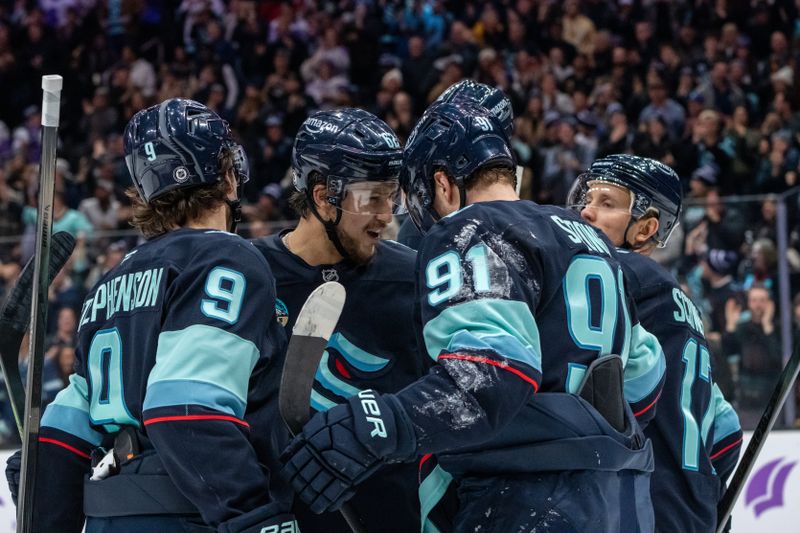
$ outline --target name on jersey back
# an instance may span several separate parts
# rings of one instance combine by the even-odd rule
[[[157,302],[163,275],[164,268],[160,267],[124,274],[114,277],[98,286],[94,294],[84,302],[78,330],[86,324],[98,320],[109,320],[115,313],[127,312],[137,309],[155,306]]]

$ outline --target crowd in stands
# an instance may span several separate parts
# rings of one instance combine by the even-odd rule
[[[674,167],[684,182],[687,204],[680,229],[657,257],[677,275],[706,318],[706,332],[714,350],[716,379],[740,410],[761,410],[783,361],[777,292],[792,291],[792,331],[800,332],[800,284],[778,287],[777,261],[788,261],[793,279],[800,268],[797,189],[800,160],[800,16],[793,0],[464,0],[181,0],[9,0],[0,2],[0,286],[1,297],[33,252],[40,142],[40,77],[55,72],[64,77],[54,210],[55,230],[67,230],[79,239],[72,261],[51,287],[51,335],[47,355],[51,380],[65,380],[74,359],[74,316],[87,290],[135,244],[125,190],[130,186],[121,136],[125,123],[138,110],[170,97],[190,97],[207,105],[229,121],[250,157],[251,179],[245,190],[246,236],[266,235],[297,217],[286,206],[293,135],[312,110],[359,106],[381,116],[404,142],[425,107],[454,82],[467,77],[501,88],[512,100],[516,118],[512,144],[524,173],[522,196],[543,203],[563,204],[572,181],[597,157],[621,151],[656,158]],[[781,203],[789,215],[789,253],[783,258],[777,253],[776,214]]]

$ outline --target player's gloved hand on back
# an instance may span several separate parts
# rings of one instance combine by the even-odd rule
[[[335,511],[354,494],[356,486],[371,475],[385,462],[400,462],[413,459],[416,447],[414,435],[400,405],[393,408],[388,399],[368,389],[351,398],[347,402],[315,415],[289,445],[281,456],[284,467],[280,472],[310,509],[316,513]]]
[[[19,450],[12,454],[7,461],[6,470],[6,476],[9,488],[12,498],[14,504],[17,505],[20,479],[21,475],[21,458],[22,460],[21,450]]]
[[[282,532],[299,532],[300,530],[293,514],[286,512],[285,505],[281,505],[277,503],[270,503],[221,523],[216,530],[219,533],[251,533]]]

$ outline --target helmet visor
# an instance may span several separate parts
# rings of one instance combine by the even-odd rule
[[[355,181],[347,183],[344,188],[340,208],[343,212],[360,215],[376,215],[399,214],[403,211],[404,207],[398,179],[382,181]]]
[[[617,212],[634,215],[635,195],[629,190],[623,186],[600,178],[599,176],[584,172],[576,181],[568,195],[566,207],[579,213],[585,209],[592,209]]]

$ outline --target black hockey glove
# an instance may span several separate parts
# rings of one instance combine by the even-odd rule
[[[6,472],[6,476],[9,488],[12,498],[14,504],[17,505],[17,501],[21,474],[21,450],[19,450],[12,454],[7,461]]]
[[[409,461],[414,458],[416,448],[414,435],[402,409],[395,401],[391,403],[374,391],[366,390],[351,398],[347,402],[315,415],[289,445],[281,456],[284,465],[281,474],[310,508],[315,513],[335,511],[354,494],[356,486],[371,475],[384,463]]]
[[[284,507],[276,503],[272,503],[257,508],[251,511],[226,521],[220,524],[217,530],[218,533],[270,533],[299,532],[300,530],[293,514],[284,511]]]

